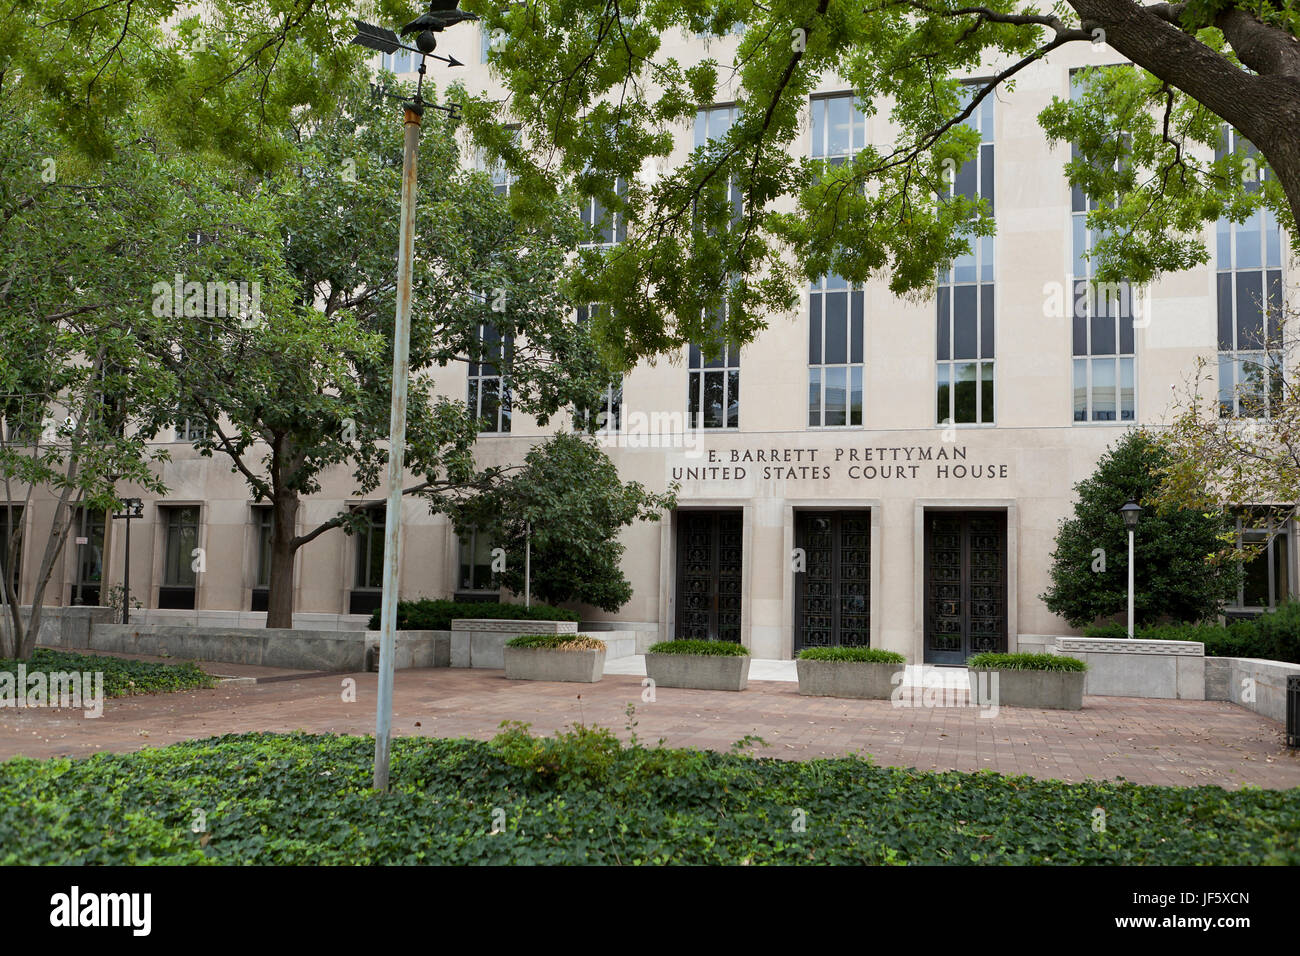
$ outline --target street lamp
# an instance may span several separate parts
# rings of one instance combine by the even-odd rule
[[[130,584],[129,580],[130,558],[130,535],[131,521],[142,517],[143,506],[140,498],[131,497],[123,500],[124,511],[120,514],[115,514],[111,517],[115,520],[121,519],[126,521],[125,543],[124,550],[125,557],[124,564],[123,587],[123,624],[129,624]]]
[[[1128,533],[1128,623],[1127,630],[1129,639],[1134,638],[1134,540],[1135,532],[1142,509],[1134,500],[1130,500],[1119,509]]]
[[[373,789],[387,791],[389,774],[397,592],[402,540],[401,508],[408,381],[411,285],[416,193],[416,161],[422,117],[425,105],[448,112],[454,119],[458,114],[458,105],[440,106],[422,101],[422,87],[428,56],[454,66],[462,65],[453,58],[432,54],[436,46],[435,34],[460,21],[478,19],[476,15],[456,10],[459,0],[430,0],[427,12],[401,28],[402,37],[415,33],[415,48],[402,44],[393,30],[354,20],[358,33],[351,42],[387,54],[400,48],[421,55],[416,93],[411,101],[404,102],[404,139],[393,364],[383,582]]]

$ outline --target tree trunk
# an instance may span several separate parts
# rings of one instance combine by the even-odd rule
[[[289,628],[293,627],[294,593],[295,533],[300,502],[296,492],[282,492],[273,499],[272,508],[273,513],[267,621],[266,628]]]

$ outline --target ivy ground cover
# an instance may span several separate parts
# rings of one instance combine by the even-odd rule
[[[0,765],[0,864],[225,863],[281,864],[542,863],[655,864],[667,863],[1116,864],[1300,864],[1300,790],[1153,787],[1103,781],[1072,784],[984,773],[935,772],[882,768],[855,757],[798,762],[756,757],[739,743],[732,754],[623,745],[609,731],[581,727],[554,738],[533,737],[523,725],[511,725],[491,742],[410,737],[394,741],[391,791],[381,796],[370,791],[374,741],[369,737],[254,734],[225,736],[125,754],[99,754],[83,760],[15,758]]]

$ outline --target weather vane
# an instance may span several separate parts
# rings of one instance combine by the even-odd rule
[[[444,56],[433,53],[437,44],[435,34],[459,22],[478,19],[477,15],[456,9],[459,0],[430,0],[427,11],[399,29],[401,37],[415,36],[414,47],[404,44],[394,30],[353,19],[358,33],[351,42],[389,55],[399,49],[419,54],[421,58],[418,73],[417,90],[411,104],[417,113],[422,113],[425,104],[422,98],[422,86],[428,57],[441,60],[453,67],[464,65],[452,56]],[[431,104],[434,108],[447,112],[453,120],[459,117],[460,103],[447,106]]]

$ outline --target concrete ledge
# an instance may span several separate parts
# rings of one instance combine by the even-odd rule
[[[82,644],[44,644],[72,649],[74,645],[95,650],[317,671],[361,671],[367,667],[371,647],[378,644],[375,632],[327,630],[201,627],[177,625],[123,624],[96,624]],[[397,634],[395,668],[448,666],[450,662],[450,634],[444,631],[407,631]]]
[[[1286,684],[1288,675],[1300,674],[1300,664],[1248,658],[1210,657],[1205,659],[1205,699],[1230,701],[1284,725],[1286,718]]]
[[[984,708],[989,705],[1068,710],[1081,710],[1086,674],[1081,672],[1059,671],[990,669],[968,670],[971,698]]]
[[[1120,696],[1161,699],[1205,700],[1205,666],[1204,645],[1198,642],[1066,637],[1056,639],[1055,653],[1080,659],[1089,665],[1083,688],[1083,694],[1101,696]]]

